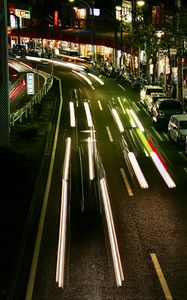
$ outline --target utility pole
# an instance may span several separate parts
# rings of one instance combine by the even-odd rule
[[[181,16],[182,12],[181,7],[181,0],[176,0],[177,12],[177,34],[178,38],[177,49],[178,67],[178,71],[177,78],[178,76],[177,85],[177,97],[179,101],[183,104],[183,68],[182,64],[183,50],[182,29],[182,23]]]
[[[0,147],[5,148],[9,147],[9,104],[10,106],[9,97],[9,78],[8,57],[8,45],[7,24],[7,4],[6,0],[1,0],[0,3],[0,57]]]

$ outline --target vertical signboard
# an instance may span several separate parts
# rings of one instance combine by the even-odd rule
[[[58,11],[55,10],[54,13],[54,26],[58,26]]]
[[[35,93],[34,88],[34,73],[27,73],[27,94],[29,95],[33,95]]]

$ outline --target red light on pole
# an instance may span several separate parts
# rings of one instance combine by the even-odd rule
[[[54,13],[54,23],[53,21],[54,26],[58,26],[58,11],[55,10]]]

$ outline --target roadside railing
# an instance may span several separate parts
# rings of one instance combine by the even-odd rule
[[[30,101],[25,104],[25,105],[14,112],[13,111],[10,115],[10,128],[14,126],[17,121],[22,122],[23,118],[27,118],[28,116],[32,114],[33,108],[35,104],[40,103],[42,99],[47,93],[51,88],[53,84],[53,77],[51,74],[47,79],[45,83],[40,90],[38,90],[36,94],[35,93],[33,97],[31,97]]]

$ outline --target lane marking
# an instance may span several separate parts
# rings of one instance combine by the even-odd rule
[[[110,130],[108,126],[106,126],[106,128],[110,142],[113,142],[113,138]]]
[[[129,195],[129,196],[133,196],[133,194],[132,190],[130,186],[130,184],[123,168],[120,168],[120,171],[124,181],[125,185],[127,189],[127,191]]]
[[[98,104],[101,111],[103,110],[102,106],[100,101],[98,99]]]
[[[161,268],[159,262],[155,253],[150,253],[151,258],[153,263],[159,280],[161,285],[166,299],[168,300],[172,300],[173,298],[171,294],[167,283]]]

